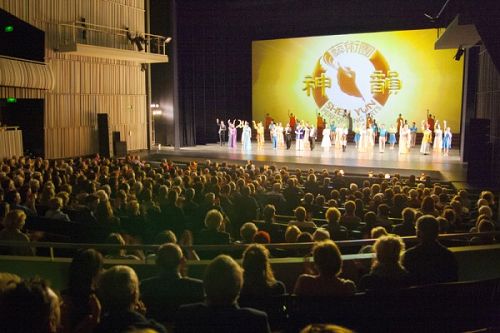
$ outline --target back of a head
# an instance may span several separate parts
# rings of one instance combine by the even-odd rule
[[[243,266],[245,279],[250,279],[256,282],[259,280],[262,280],[258,282],[267,282],[266,279],[268,275],[268,271],[272,272],[271,267],[269,261],[269,250],[262,245],[254,244],[246,248],[243,254],[242,265]]]
[[[211,209],[213,210],[208,211],[205,217],[205,226],[209,229],[214,230],[218,230],[222,224],[223,218],[222,214],[217,210],[215,209]]]
[[[296,208],[294,212],[296,217],[297,221],[304,221],[306,217],[306,209],[304,207],[300,206]]]
[[[272,222],[273,217],[274,218],[276,211],[275,206],[270,204],[269,204],[265,206],[263,210],[263,217],[266,222]]]
[[[416,224],[417,235],[420,240],[425,242],[432,241],[436,240],[438,236],[439,230],[439,225],[437,220],[434,216],[430,215],[424,215],[419,217]]]
[[[330,324],[310,324],[301,330],[300,333],[353,333],[355,332],[347,328],[336,325]]]
[[[168,243],[160,246],[158,250],[156,259],[156,263],[162,270],[167,271],[177,271],[181,263],[183,258],[183,254],[181,248],[176,244],[172,243]]]
[[[336,244],[330,240],[326,240],[328,241],[319,242],[314,245],[313,250],[313,255],[315,264],[317,268],[321,275],[330,276],[335,276],[339,274],[342,266],[342,260],[340,252]]]
[[[32,280],[22,281],[14,287],[8,289],[2,297],[2,303],[0,307],[0,331],[6,333],[43,333],[56,332],[60,320],[59,313],[59,304],[57,296],[47,285],[44,280],[34,279]]]
[[[413,224],[415,221],[415,210],[412,208],[406,207],[408,208],[403,209],[402,214],[403,222],[407,224]]]
[[[69,268],[69,293],[74,297],[78,297],[80,296],[84,297],[88,295],[94,287],[94,284],[99,274],[101,273],[103,265],[103,258],[101,253],[93,249],[86,249],[77,252],[72,261]]]
[[[138,278],[134,270],[128,266],[118,265],[112,267],[104,272],[99,279],[98,291],[99,299],[102,304],[104,312],[122,312],[130,310],[136,303],[139,297],[139,285]]]
[[[251,243],[255,234],[257,233],[258,229],[256,225],[252,222],[247,222],[242,225],[240,229],[240,235],[242,240],[246,243]]]
[[[404,250],[405,246],[402,240],[399,236],[392,235],[382,236],[383,237],[378,238],[374,245],[374,250],[376,254],[377,262],[383,264],[397,264],[400,260],[401,254]]]
[[[243,271],[236,261],[227,255],[219,255],[208,265],[205,272],[204,283],[205,292],[207,297],[207,301],[209,304],[220,305],[229,305],[234,304],[238,296],[243,283]]]
[[[335,207],[332,207],[328,208],[325,214],[325,217],[329,224],[330,223],[338,223],[341,216],[341,215],[340,211],[336,208]]]

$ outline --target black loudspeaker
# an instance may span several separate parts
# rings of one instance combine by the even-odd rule
[[[469,152],[468,157],[467,180],[469,183],[477,185],[485,185],[489,184],[491,180],[492,150],[492,146],[490,142],[490,131],[491,121],[487,119],[472,118],[474,119],[470,119],[469,128],[468,132],[466,132],[466,141],[468,145],[468,150]]]
[[[112,134],[112,140],[113,144],[117,142],[121,141],[121,136],[119,131],[113,131]]]
[[[98,125],[98,142],[99,154],[104,157],[110,157],[109,144],[109,131],[108,118],[108,114],[102,113],[97,114],[98,118],[97,117]]]
[[[122,157],[126,157],[127,153],[127,142],[125,141],[119,141],[114,144],[115,149],[114,153],[114,157],[118,157],[120,158]]]

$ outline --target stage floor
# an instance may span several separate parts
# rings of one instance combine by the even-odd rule
[[[412,148],[409,154],[399,154],[397,144],[394,150],[390,150],[388,145],[384,153],[378,153],[378,145],[373,152],[359,153],[353,144],[348,144],[346,152],[338,151],[333,147],[326,153],[318,143],[313,151],[308,150],[296,151],[294,143],[290,150],[280,149],[272,149],[271,143],[266,143],[263,148],[258,149],[256,144],[252,142],[252,149],[248,151],[243,151],[240,144],[234,149],[216,144],[199,145],[192,147],[184,147],[176,150],[172,147],[164,147],[150,150],[150,159],[155,160],[166,158],[182,161],[209,159],[213,161],[228,161],[239,162],[251,160],[258,164],[271,164],[280,165],[287,164],[291,169],[295,167],[321,169],[326,168],[330,170],[337,169],[343,169],[346,174],[368,174],[371,170],[376,174],[381,172],[390,174],[399,173],[404,176],[408,176],[412,174],[419,175],[423,172],[435,179],[440,179],[455,182],[466,182],[466,164],[461,163],[459,149],[451,149],[448,157],[435,153],[428,155],[420,155],[419,146]]]

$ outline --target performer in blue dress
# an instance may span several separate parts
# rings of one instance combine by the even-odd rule
[[[242,135],[241,139],[242,143],[242,149],[245,150],[251,150],[251,128],[246,120],[243,123]]]
[[[444,133],[443,144],[444,155],[447,156],[448,156],[449,152],[450,147],[451,149],[452,138],[452,134],[450,128],[451,127],[447,127]]]
[[[394,150],[394,146],[397,141],[396,138],[397,129],[396,128],[393,124],[389,129],[388,131],[389,135],[389,142],[391,151],[393,148]]]

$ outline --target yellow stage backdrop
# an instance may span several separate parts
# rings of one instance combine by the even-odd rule
[[[415,121],[418,127],[426,117],[427,110],[442,123],[445,119],[453,132],[460,131],[463,68],[463,61],[454,61],[455,50],[434,50],[437,33],[435,29],[427,29],[300,38],[254,41],[252,45],[253,78],[252,87],[252,108],[254,120],[264,120],[267,113],[278,122],[288,123],[288,112],[293,113],[298,119],[316,123],[318,113],[329,122],[339,122],[345,108],[350,112],[355,128],[369,115],[388,127],[395,123],[399,113],[410,122]]]

